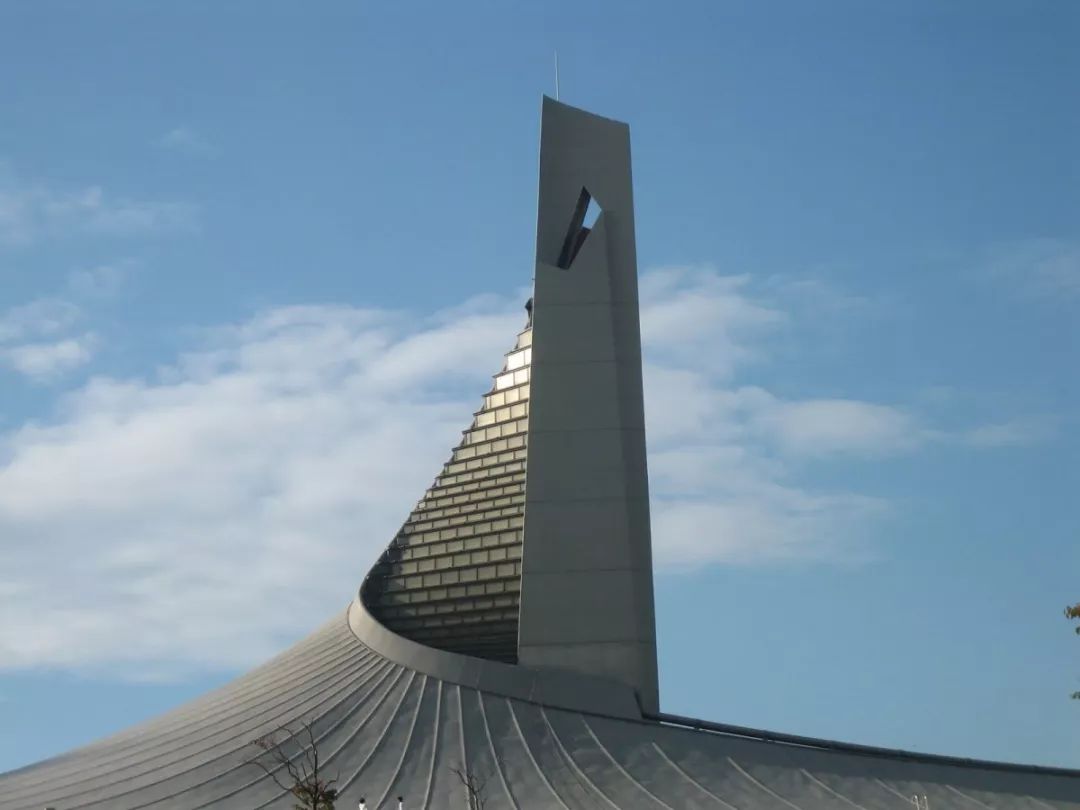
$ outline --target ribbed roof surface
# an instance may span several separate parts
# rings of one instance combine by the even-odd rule
[[[269,663],[229,685],[156,720],[58,758],[0,777],[0,806],[6,810],[89,808],[290,808],[293,802],[256,768],[245,763],[254,753],[248,743],[255,737],[297,717],[313,722],[320,752],[342,790],[338,808],[355,808],[363,795],[369,808],[396,807],[396,796],[404,796],[406,808],[466,808],[467,795],[451,768],[463,766],[487,778],[486,810],[513,808],[588,808],[824,810],[834,808],[910,810],[912,795],[925,796],[932,810],[1080,810],[1080,777],[906,761],[778,744],[560,709],[464,686],[411,669],[380,655],[353,634],[344,614]]]

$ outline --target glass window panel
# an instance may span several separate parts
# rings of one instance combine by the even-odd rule
[[[520,351],[516,351],[506,356],[506,366],[507,370],[513,370],[521,368],[530,361],[531,350],[527,349]]]

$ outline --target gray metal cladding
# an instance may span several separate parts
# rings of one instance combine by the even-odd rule
[[[657,711],[658,697],[651,547],[629,127],[544,98],[542,115],[534,295],[533,362],[518,661],[528,666],[557,668],[613,679],[634,688],[643,709]],[[595,206],[596,219],[588,220],[589,204]]]
[[[510,663],[517,662],[517,653],[532,341],[532,329],[522,330],[468,430],[432,486],[428,489],[365,581],[362,597],[374,616],[395,633],[430,647]]]
[[[0,776],[0,809],[9,810],[92,808],[103,810],[226,808],[291,808],[294,800],[250,763],[252,738],[299,718],[311,722],[321,757],[342,791],[338,808],[355,808],[362,796],[371,810],[395,808],[398,795],[408,810],[459,810],[469,805],[455,768],[482,778],[487,810],[523,809],[761,810],[911,810],[911,796],[925,797],[932,810],[1080,810],[1080,774],[953,764],[794,746],[556,707],[456,683],[399,664],[365,644],[341,616],[261,668],[223,688],[158,719],[63,756]]]

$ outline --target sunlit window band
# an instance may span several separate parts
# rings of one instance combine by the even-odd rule
[[[493,379],[493,386],[438,477],[417,504],[368,578],[366,595],[370,610],[389,629],[415,641],[445,650],[516,664],[520,589],[532,332],[526,327],[505,357],[502,369]]]

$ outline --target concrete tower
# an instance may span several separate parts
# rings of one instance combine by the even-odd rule
[[[658,711],[657,671],[634,217],[628,126],[544,98],[542,119],[533,329],[532,381],[518,661],[531,666],[556,667],[613,678],[633,686],[645,710]]]
[[[633,687],[644,710],[658,711],[657,672],[629,128],[625,125],[543,98],[535,282],[529,319],[457,448],[364,584],[363,599],[382,623],[410,639],[442,649],[488,659],[610,678]]]

